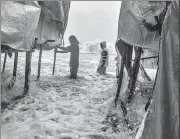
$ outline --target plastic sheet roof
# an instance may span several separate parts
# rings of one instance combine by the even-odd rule
[[[35,36],[36,37],[37,37],[40,41],[48,39],[57,41],[55,43],[61,44],[63,36],[67,26],[69,10],[70,8],[70,1],[38,1],[40,2],[34,1],[5,1],[1,2],[1,44],[6,45],[14,49],[25,51],[28,51],[32,49]]]
[[[150,22],[154,24],[156,24],[156,22],[154,16],[157,15],[157,16],[165,9],[166,5],[166,3],[164,2],[150,2],[144,1],[146,2],[130,1],[122,1],[121,5],[120,16],[119,14],[118,33],[118,39],[120,39],[129,44],[129,45],[142,47],[145,48],[149,48],[153,50],[158,51],[159,47],[159,42],[160,36],[156,30],[156,32],[152,32],[148,31],[144,25],[142,24],[142,20],[145,19]]]

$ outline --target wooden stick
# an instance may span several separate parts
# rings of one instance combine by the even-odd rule
[[[27,94],[29,91],[30,80],[31,68],[31,63],[32,53],[33,52],[30,51],[26,52],[26,60],[25,75],[25,81],[24,90],[24,94]]]
[[[131,99],[132,100],[134,96],[135,84],[137,80],[138,70],[139,72],[140,59],[142,51],[142,48],[140,47],[136,47],[135,50],[135,59],[133,65],[133,67],[131,73],[131,77],[129,81],[128,87],[129,91],[129,92],[128,96],[129,94],[127,101],[127,103],[131,103]]]
[[[142,64],[140,62],[140,68],[142,73],[144,77],[145,78],[149,81],[151,81],[151,78],[149,77]]]
[[[151,56],[153,57],[148,57],[142,58],[139,60],[142,60],[154,58],[158,58],[158,56]],[[134,61],[133,59],[132,61]]]
[[[41,64],[42,52],[42,45],[40,45],[39,55],[38,68],[38,73],[37,78],[38,80],[40,76]]]
[[[15,52],[14,63],[13,73],[13,77],[17,78],[16,77],[17,71],[18,57],[18,52]]]
[[[4,59],[2,72],[6,71],[5,70],[6,61],[7,57],[7,51],[4,56]]]
[[[153,84],[152,95],[151,94],[150,99],[149,97],[145,105],[145,111],[147,111],[151,103],[153,98],[153,93],[155,88],[156,80],[157,82],[157,77],[159,69],[159,66],[156,72],[155,80]],[[159,59],[159,58],[158,57],[158,59]]]
[[[55,69],[56,57],[56,55],[57,51],[56,53],[57,48],[55,48],[54,54],[54,58],[53,69],[53,73],[52,73],[54,76]]]

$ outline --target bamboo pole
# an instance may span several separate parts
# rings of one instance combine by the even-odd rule
[[[41,64],[42,52],[42,45],[40,45],[39,55],[38,68],[38,72],[37,79],[41,78],[40,77]]]
[[[55,69],[56,57],[56,52],[57,48],[55,48],[54,55],[54,56],[53,69],[53,73],[52,73],[54,76]]]
[[[26,60],[25,75],[25,79],[24,90],[24,94],[27,94],[29,91],[30,81],[31,67],[31,63],[32,53],[33,52],[30,51],[26,52]]]
[[[7,57],[7,51],[4,56],[4,59],[2,72],[6,71],[5,70],[6,61]]]
[[[16,77],[17,71],[18,57],[18,52],[15,52],[14,63],[13,73],[13,77],[17,78]]]

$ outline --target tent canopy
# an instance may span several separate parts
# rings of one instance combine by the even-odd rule
[[[155,82],[154,98],[150,108],[151,110],[151,114],[149,111],[149,113],[146,120],[145,121],[145,126],[141,136],[140,139],[179,139],[179,63],[180,65],[179,58],[179,1],[172,1],[170,5],[166,14],[162,29],[162,33],[160,45],[159,60],[157,78]]]
[[[126,43],[132,46],[142,47],[144,48],[148,48],[152,50],[158,51],[159,47],[159,42],[160,36],[158,32],[151,32],[142,24],[142,20],[145,19],[155,25],[157,22],[154,17],[155,16],[160,16],[160,15],[166,7],[166,2],[150,2],[144,1],[146,2],[130,1],[123,1],[121,4],[118,27],[118,40],[120,39]]]
[[[155,82],[154,93],[155,96],[151,104],[146,118],[143,122],[144,127],[143,131],[139,130],[136,139],[179,139],[179,1],[171,1],[169,6],[165,4],[168,2],[135,2],[129,1],[127,2],[123,1],[121,7],[119,19],[118,39],[124,41],[127,45],[122,45],[117,43],[118,47],[123,48],[118,50],[124,52],[124,47],[128,45],[146,48],[155,50],[159,52],[159,61],[158,66],[157,77]],[[161,36],[156,32],[150,32],[143,26],[141,24],[142,19],[145,19],[153,24],[156,24],[154,18],[157,14],[159,16],[162,11],[166,10],[167,7],[162,25]]]
[[[70,1],[40,1],[38,2],[41,7],[41,12],[38,26],[35,32],[35,36],[40,40],[47,40],[47,39],[51,40],[55,40],[55,43],[51,43],[51,45],[47,45],[50,47],[56,44],[60,44],[62,43],[62,39],[67,26],[69,10],[70,8]]]
[[[38,4],[37,2],[33,1],[18,2],[8,1],[4,1],[2,2],[1,3],[1,44],[6,45],[14,49],[27,51],[31,49],[34,36],[34,32],[37,27],[39,19],[41,8]]]
[[[62,39],[67,26],[69,10],[70,8],[70,1],[38,1],[40,2],[34,1],[19,1],[15,2],[11,1],[5,1],[1,3],[1,44],[6,45],[12,48],[17,50],[28,51],[32,49],[32,46],[34,41],[34,37],[37,37],[40,41],[48,39],[55,40],[56,42],[61,44]]]

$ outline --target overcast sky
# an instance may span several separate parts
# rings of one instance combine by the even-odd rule
[[[121,2],[119,1],[71,1],[71,5],[69,14],[69,18],[67,28],[65,34],[65,41],[67,41],[69,36],[72,35],[76,35],[78,39],[80,42],[93,41],[98,39],[103,40],[114,43],[116,39],[117,35],[118,24],[118,20]]]

